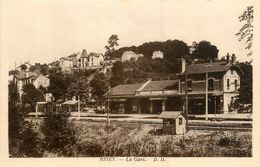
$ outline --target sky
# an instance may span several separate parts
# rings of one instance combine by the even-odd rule
[[[152,0],[148,1],[126,0],[56,0],[7,0],[1,2],[1,25],[0,33],[1,43],[1,53],[5,58],[9,60],[9,68],[13,68],[28,60],[32,65],[36,62],[43,63],[49,63],[62,57],[67,56],[75,52],[81,52],[84,48],[89,52],[105,52],[104,47],[107,43],[108,38],[113,34],[117,34],[119,38],[119,43],[120,47],[137,45],[151,41],[165,41],[169,39],[175,39],[182,40],[189,45],[194,41],[206,40],[217,46],[219,50],[219,57],[225,56],[227,52],[236,54],[238,60],[243,61],[252,59],[247,57],[244,43],[238,41],[236,34],[241,26],[238,19],[247,6],[252,5],[251,1],[236,0],[236,1],[212,0],[183,1],[177,0]]]

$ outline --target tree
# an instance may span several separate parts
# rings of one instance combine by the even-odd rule
[[[115,51],[115,47],[118,46],[119,46],[118,41],[119,39],[117,35],[116,34],[112,34],[114,35],[111,35],[108,41],[108,44],[109,45],[105,46],[106,51],[105,55],[105,59],[107,60],[111,57],[108,56],[113,53]]]
[[[38,133],[33,129],[32,123],[26,122],[24,118],[25,114],[20,105],[14,104],[13,103],[9,101],[8,114],[8,128],[9,156],[12,157],[41,157],[42,155],[42,151],[39,138],[40,138]]]
[[[72,156],[74,151],[75,151],[76,141],[76,133],[73,125],[68,119],[69,115],[70,114],[63,110],[57,111],[53,110],[47,110],[46,115],[41,126],[41,130],[44,136],[43,139],[43,148],[48,151],[59,155],[60,156]]]
[[[42,91],[39,90],[35,88],[36,87],[32,84],[27,84],[23,86],[22,103],[24,108],[25,106],[26,108],[26,104],[27,104],[30,106],[27,108],[29,112],[34,111],[36,104],[39,101],[43,101],[44,99],[44,97]]]
[[[110,78],[110,83],[111,87],[117,86],[118,85],[123,84],[126,77],[125,73],[124,72],[124,64],[120,61],[118,61],[114,63],[111,70],[112,74]]]
[[[82,77],[76,82],[71,83],[68,89],[68,93],[70,97],[76,96],[80,96],[80,99],[85,102],[88,97],[90,88],[89,85],[87,78],[83,77]]]
[[[240,41],[245,40],[246,47],[244,48],[248,50],[249,50],[248,56],[252,55],[252,51],[250,50],[252,46],[253,42],[253,20],[254,16],[253,15],[254,11],[253,6],[248,6],[246,10],[244,11],[242,15],[239,16],[239,21],[243,23],[243,25],[239,30],[237,34],[236,32],[236,36],[238,36],[238,40]]]
[[[22,64],[21,67],[21,69],[25,71],[25,69],[26,71],[28,67],[24,64]]]
[[[108,91],[109,84],[108,79],[103,73],[96,73],[92,80],[91,80],[90,84],[92,88],[92,94],[97,97],[100,98]]]
[[[143,43],[142,45],[138,46],[123,47],[118,49],[113,52],[114,53],[109,55],[113,57],[114,58],[118,58],[122,56],[123,52],[128,51],[132,51],[136,53],[143,54],[145,58],[151,58],[154,51],[162,51],[164,56],[164,59],[168,60],[166,61],[174,62],[178,59],[183,57],[190,56],[189,47],[184,41],[178,40],[166,40],[168,41],[160,42],[159,41],[149,42]]]
[[[64,100],[68,95],[68,88],[71,83],[77,81],[71,76],[66,74],[66,75],[62,73],[51,73],[50,76],[50,82],[49,91],[52,93],[55,100]]]
[[[9,145],[9,151],[10,157],[38,157],[42,155],[40,149],[38,139],[39,138],[36,132],[32,130],[32,125],[24,120],[24,115],[23,117],[22,109],[20,108],[16,105],[9,105],[9,110],[8,114],[9,118],[8,117],[9,125],[8,123],[9,127],[8,129],[9,133],[9,141],[8,139]]]
[[[239,63],[238,66],[240,67],[244,74],[241,77],[240,81],[239,96],[239,102],[243,104],[252,104],[252,95],[253,97],[252,88],[253,90],[252,85],[253,82],[252,77],[252,66],[250,62],[247,62],[243,63]]]
[[[30,69],[30,71],[38,73],[38,74],[47,75],[48,73],[49,68],[47,64],[45,63],[46,64],[35,63],[35,65],[30,67],[29,71]]]
[[[210,42],[206,41],[202,41],[198,43],[193,43],[194,47],[193,52],[192,51],[191,55],[194,60],[195,58],[198,59],[202,59],[206,60],[213,59],[217,59],[218,57],[218,53],[219,51],[216,46],[211,44]]]
[[[15,105],[19,99],[19,93],[18,95],[17,85],[16,87],[15,82],[14,84],[13,82],[9,84],[8,87],[9,88],[8,95],[9,95],[8,98],[9,96],[8,100],[11,105]]]

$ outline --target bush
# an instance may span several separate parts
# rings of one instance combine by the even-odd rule
[[[73,156],[74,152],[76,152],[76,135],[73,124],[68,120],[68,113],[63,111],[58,112],[54,111],[47,111],[46,116],[41,127],[41,130],[44,136],[43,140],[44,142],[44,149],[47,151],[55,153],[62,156]]]
[[[32,123],[24,121],[23,111],[20,105],[10,105],[9,103],[9,110],[8,114],[9,118],[8,117],[9,123],[9,129],[8,127],[9,133],[9,153],[10,157],[40,157],[43,155],[43,151],[41,148],[41,144],[39,135],[33,128],[33,127]]]

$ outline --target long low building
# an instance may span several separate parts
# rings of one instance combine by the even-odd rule
[[[182,109],[182,102],[181,97],[178,92],[178,80],[153,81],[149,80],[147,82],[139,84],[129,84],[119,85],[111,89],[109,93],[110,109],[112,113],[121,113],[132,114],[136,113],[143,114],[158,114],[165,110],[178,110]]]

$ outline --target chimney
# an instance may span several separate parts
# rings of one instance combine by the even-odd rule
[[[185,59],[181,59],[181,73],[183,73],[184,72],[186,67],[186,63]]]
[[[227,53],[226,57],[226,61],[228,65],[230,62],[230,57],[229,53]]]
[[[231,64],[235,64],[236,62],[236,58],[235,54],[232,54],[231,59]]]

